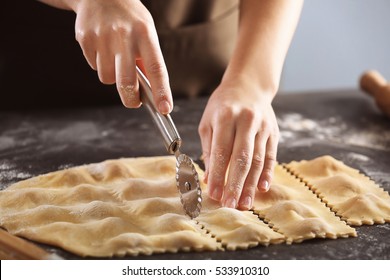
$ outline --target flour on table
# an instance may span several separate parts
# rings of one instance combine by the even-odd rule
[[[58,166],[58,170],[61,170],[68,169],[74,166],[73,164],[63,164]]]
[[[351,152],[347,154],[347,158],[351,160],[351,161],[364,162],[368,162],[372,160],[368,157],[368,156],[352,152]]]
[[[379,150],[390,150],[390,131],[384,130],[382,126],[368,123],[365,126],[364,124],[358,129],[349,127],[348,124],[338,117],[331,117],[319,120],[309,119],[298,113],[290,113],[282,115],[278,118],[278,122],[280,129],[280,143],[283,143],[290,147],[299,146],[309,146],[320,141],[333,142],[339,144],[357,146]]]
[[[0,162],[0,190],[4,189],[6,187],[1,185],[4,182],[14,181],[17,181],[25,179],[32,177],[32,174],[17,169],[15,164],[9,163],[6,161],[2,161],[4,162]]]
[[[281,119],[278,119],[279,124],[281,128],[284,128],[291,131],[298,131],[317,130],[318,128],[318,123],[310,119],[305,118],[301,115],[297,113],[294,113],[286,115]]]

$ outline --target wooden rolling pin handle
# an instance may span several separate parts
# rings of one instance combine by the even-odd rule
[[[360,79],[360,86],[362,90],[374,97],[377,105],[381,111],[389,117],[390,117],[390,85],[384,78],[381,74],[374,70],[372,70],[364,73]]]
[[[360,80],[360,86],[362,90],[375,97],[379,94],[382,94],[383,90],[385,90],[387,83],[383,76],[381,74],[374,70],[370,70],[370,71],[365,72],[362,76]]]
[[[15,236],[0,228],[0,260],[33,260],[56,259],[62,259],[61,257],[55,254],[51,254],[47,252],[33,243],[21,238]]]

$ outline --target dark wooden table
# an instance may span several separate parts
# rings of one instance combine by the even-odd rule
[[[166,155],[163,144],[146,111],[125,109],[119,103],[118,106],[72,109],[25,111],[0,111],[0,189],[4,189],[11,183],[45,173],[74,166],[122,157]],[[390,120],[381,115],[371,100],[358,90],[315,93],[279,95],[273,103],[279,121],[281,136],[278,154],[279,163],[293,160],[310,159],[321,155],[328,154],[361,171],[372,178],[386,190],[390,192]],[[164,254],[137,257],[137,259],[390,259],[390,224],[357,227],[358,237],[338,240],[318,239],[305,241],[301,244],[261,246],[247,250],[215,252]],[[190,102],[186,100],[177,100],[173,117],[184,142],[183,151],[195,159],[200,159],[201,149],[197,127],[207,99],[197,99]],[[58,249],[42,245],[47,250],[54,251],[67,258],[73,259],[78,257]]]

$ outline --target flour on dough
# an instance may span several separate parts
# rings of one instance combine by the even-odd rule
[[[235,209],[220,207],[218,203],[206,196],[203,200],[203,209],[197,219],[205,228],[209,232],[229,250],[245,249],[259,245],[265,245],[282,243],[286,240],[285,236],[272,230],[269,226],[259,219],[259,217],[250,211],[239,211]]]
[[[110,160],[99,163],[76,167],[39,176],[19,182],[0,192],[0,225],[11,233],[39,242],[54,245],[81,256],[104,257],[186,251],[205,251],[246,249],[253,246],[297,242],[312,238],[332,238],[356,236],[356,231],[339,218],[305,185],[280,165],[276,165],[273,183],[268,193],[256,193],[253,211],[242,211],[221,207],[207,196],[206,186],[202,181],[203,197],[202,213],[195,219],[190,219],[185,213],[181,204],[175,181],[175,157],[151,157]],[[388,210],[388,198],[382,189],[376,189],[375,184],[352,169],[326,158],[312,163],[289,163],[289,168],[310,183],[311,188],[328,201],[341,213],[353,221],[355,208],[359,201],[368,205],[371,212],[365,208],[357,213],[364,214],[371,213],[375,221]],[[325,181],[336,176],[336,183],[354,178],[361,181],[332,195],[332,190]],[[201,179],[203,171],[197,166],[197,170]]]
[[[276,165],[274,173],[274,179],[269,191],[266,193],[257,192],[254,202],[254,211],[267,221],[274,229],[287,237],[287,243],[300,242],[304,240],[318,237],[321,238],[332,238],[356,236],[356,231],[339,218],[334,215],[305,185],[279,165]]]
[[[294,161],[286,165],[288,169],[302,179],[329,207],[350,224],[356,226],[367,224],[371,225],[375,223],[382,224],[386,222],[390,222],[390,197],[388,193],[381,188],[373,181],[356,170],[329,156],[324,156],[308,161],[304,160],[299,162]]]
[[[0,193],[0,206],[2,210],[0,225],[12,233],[32,240],[57,246],[81,256],[106,257],[184,251],[220,250],[222,246],[184,213],[176,187],[175,176],[175,159],[171,157],[154,157],[152,158],[142,158],[111,160],[100,163],[77,167],[47,174],[16,183]]]

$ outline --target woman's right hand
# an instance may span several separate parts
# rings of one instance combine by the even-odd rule
[[[131,108],[137,108],[141,105],[136,69],[136,62],[147,75],[150,82],[156,106],[162,114],[170,113],[173,107],[172,95],[170,90],[168,74],[160,48],[157,34],[151,14],[139,0],[80,0],[76,1],[64,0],[77,13],[75,28],[76,39],[80,45],[84,55],[90,66],[97,71],[100,81],[105,84],[116,84],[122,101],[125,106]]]

